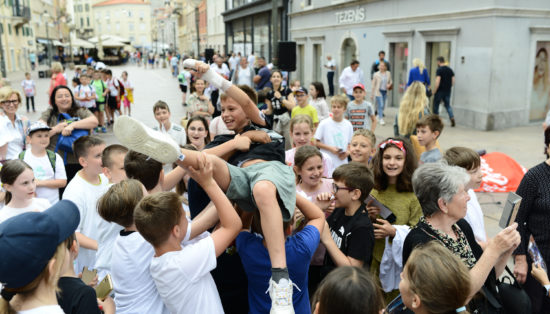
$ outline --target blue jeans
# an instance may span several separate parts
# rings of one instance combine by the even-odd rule
[[[329,96],[333,96],[334,94],[334,71],[329,71],[331,72],[327,72],[327,76],[329,91]]]
[[[383,117],[383,113],[387,96],[387,90],[379,90],[381,94],[381,96],[376,96],[377,110],[379,119],[382,119]]]
[[[437,92],[434,96],[434,102],[433,107],[434,114],[439,114],[439,106],[442,100],[444,103],[444,105],[448,113],[450,119],[454,119],[454,115],[452,109],[450,105],[450,96],[451,94],[449,90],[449,92],[441,91],[437,91]]]

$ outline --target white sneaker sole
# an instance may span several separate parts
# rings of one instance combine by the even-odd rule
[[[177,145],[176,143],[169,143],[167,138],[164,137],[163,134],[158,133],[158,138],[152,136],[147,130],[145,125],[138,121],[128,116],[122,116],[115,120],[113,129],[115,137],[124,145],[128,148],[148,156],[164,164],[170,164],[177,160],[181,154],[180,150],[176,149]]]

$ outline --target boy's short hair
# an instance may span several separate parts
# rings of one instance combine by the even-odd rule
[[[452,147],[445,152],[443,159],[446,160],[449,165],[456,166],[463,168],[467,170],[471,170],[475,169],[479,167],[481,163],[479,154],[473,150],[469,148],[463,147]]]
[[[347,109],[347,106],[349,99],[347,96],[341,95],[336,95],[331,98],[331,104],[334,103],[338,103],[342,105],[343,105],[344,109]]]
[[[257,95],[255,90],[249,86],[248,85],[240,84],[242,85],[237,85],[237,87],[247,94],[247,95],[257,106],[258,102],[258,95]],[[223,93],[220,96],[220,101],[225,101],[225,100],[230,97],[227,94]]]
[[[267,87],[257,92],[257,101],[258,103],[262,103],[266,100],[268,95],[271,90],[271,89]]]
[[[156,102],[153,107],[153,111],[154,113],[158,110],[160,109],[164,109],[168,111],[170,114],[170,111],[169,107],[167,103],[161,100],[160,100]]]
[[[124,161],[124,167],[126,174],[128,178],[135,179],[141,182],[145,187],[147,191],[151,190],[158,184],[160,176],[162,169],[162,163],[159,162],[143,154],[130,150],[126,155]]]
[[[357,129],[353,134],[352,138],[356,136],[361,136],[365,137],[370,140],[372,147],[375,148],[376,142],[376,137],[374,133],[370,130],[366,129]]]
[[[100,138],[95,136],[87,135],[88,136],[83,136],[74,141],[72,146],[75,157],[77,160],[81,157],[86,157],[88,153],[88,150],[93,147],[105,144],[104,140]]]
[[[333,181],[339,181],[344,182],[347,187],[355,189],[359,189],[361,191],[361,195],[359,199],[362,203],[370,193],[374,185],[373,175],[369,168],[365,164],[357,162],[350,162],[350,163],[342,165],[335,169],[333,173]]]
[[[181,203],[181,197],[177,194],[173,192],[159,192],[145,197],[139,202],[134,211],[134,220],[136,227],[145,240],[155,247],[157,247],[166,241],[169,237],[172,230],[180,221],[183,211]]]
[[[135,208],[144,195],[143,196],[142,186],[140,182],[134,179],[127,179],[111,186],[108,190],[97,202],[98,212],[101,217],[107,221],[116,223],[126,228],[131,226],[134,222],[133,215]]]
[[[116,154],[125,154],[128,152],[128,148],[122,145],[118,144],[114,144],[107,146],[104,150],[102,154],[102,163],[103,167],[110,168],[111,168],[112,164],[112,156]]]
[[[431,131],[432,132],[438,131],[439,133],[438,137],[440,136],[444,126],[443,122],[439,115],[434,114],[430,114],[428,115],[424,115],[416,124],[416,128],[422,127],[426,127],[427,126]]]
[[[25,72],[25,76],[30,75],[30,73],[29,72]]]

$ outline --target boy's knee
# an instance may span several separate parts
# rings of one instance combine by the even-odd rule
[[[256,201],[256,203],[260,203],[265,201],[267,200],[271,200],[276,197],[276,188],[274,184],[272,182],[268,181],[259,181],[254,185],[253,190],[253,195]]]

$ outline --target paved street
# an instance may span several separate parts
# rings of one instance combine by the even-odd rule
[[[450,128],[447,119],[447,124],[440,139],[442,150],[454,146],[465,146],[476,150],[485,148],[488,152],[499,151],[507,154],[515,159],[526,168],[530,168],[544,160],[542,152],[543,144],[542,129],[538,123],[530,126],[487,132],[461,127],[459,120],[457,128]],[[134,97],[135,103],[131,115],[149,125],[153,125],[155,121],[151,109],[157,100],[166,101],[170,106],[174,123],[178,122],[185,112],[181,104],[181,93],[176,79],[171,76],[169,68],[147,69],[133,65],[128,65],[111,68],[115,77],[119,77],[123,70],[129,72],[129,78],[135,87]],[[492,236],[499,231],[498,222],[502,205],[506,197],[505,193],[479,193],[478,197],[484,211],[486,223],[489,235]],[[39,79],[37,70],[31,74],[37,85],[38,95],[36,96],[37,112],[28,114],[31,121],[39,118],[41,112],[48,107],[47,92],[49,85],[49,79]],[[392,123],[388,123],[384,126],[378,126],[376,132],[378,140],[394,135]],[[19,85],[23,77],[23,73],[15,73],[8,77],[13,87],[20,89]],[[107,134],[99,134],[108,144],[117,142],[110,129]],[[397,108],[389,108],[386,112],[386,121],[393,123]],[[23,103],[19,110],[19,114],[25,114],[25,107]],[[68,81],[72,80],[73,72],[67,72]]]

